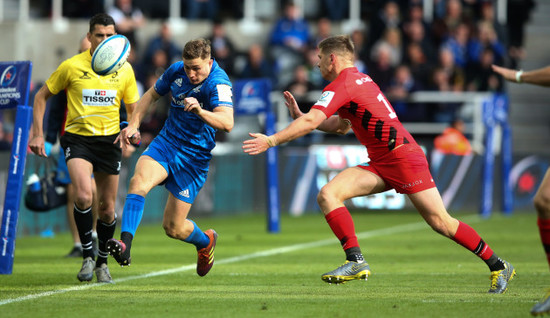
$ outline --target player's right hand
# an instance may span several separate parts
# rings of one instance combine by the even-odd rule
[[[120,147],[125,150],[125,149],[135,141],[135,136],[140,136],[138,129],[132,126],[133,125],[128,125],[126,128],[122,129],[116,139],[115,138],[114,144],[119,143]]]
[[[516,80],[516,70],[498,66],[494,64],[491,65],[493,71],[496,73],[501,75],[506,80],[515,82]]]
[[[43,136],[34,136],[29,143],[29,146],[32,152],[37,155],[43,157],[48,157],[48,155],[46,154],[44,138]]]

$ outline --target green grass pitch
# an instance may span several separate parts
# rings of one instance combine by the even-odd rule
[[[121,268],[110,258],[110,269],[116,284],[79,283],[76,277],[82,260],[64,258],[70,247],[69,233],[59,234],[53,238],[25,237],[17,239],[13,275],[0,275],[0,317],[307,317],[528,317],[530,308],[542,297],[546,288],[550,287],[550,275],[536,228],[536,215],[532,212],[516,213],[508,218],[497,214],[486,220],[469,213],[456,214],[457,218],[472,225],[497,254],[514,264],[518,273],[503,296],[487,294],[490,283],[488,269],[482,261],[464,248],[432,231],[416,212],[397,212],[353,211],[353,215],[360,243],[373,272],[367,281],[353,281],[340,285],[328,285],[320,280],[321,274],[338,266],[344,261],[344,254],[321,214],[310,214],[297,218],[283,215],[280,234],[266,233],[265,216],[259,214],[195,219],[203,230],[213,227],[219,234],[215,265],[208,275],[201,278],[195,272],[196,253],[193,246],[167,238],[160,224],[140,226],[134,240],[131,267]]]

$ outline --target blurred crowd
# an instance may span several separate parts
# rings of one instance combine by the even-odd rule
[[[408,96],[416,91],[458,92],[462,91],[485,92],[502,92],[504,88],[502,79],[491,71],[491,63],[517,68],[524,57],[524,28],[535,5],[534,0],[507,0],[507,25],[502,25],[496,20],[494,0],[434,0],[434,17],[429,22],[424,19],[422,0],[399,0],[387,1],[361,1],[361,18],[368,28],[354,30],[350,34],[357,48],[356,65],[360,71],[369,74],[385,93],[403,122],[451,122],[456,119],[459,105],[448,103],[432,104],[408,103]],[[349,9],[345,0],[319,0],[319,16],[304,18],[303,9],[291,1],[279,1],[280,11],[272,17],[273,25],[264,43],[255,43],[243,51],[237,49],[231,37],[227,35],[224,21],[243,18],[243,0],[181,0],[182,17],[191,20],[209,20],[212,26],[210,34],[196,34],[211,39],[213,56],[233,80],[266,77],[271,79],[274,90],[291,90],[304,112],[313,104],[308,98],[309,91],[322,89],[326,84],[317,67],[317,43],[333,34],[333,26],[348,18]],[[114,0],[112,7],[106,10],[115,20],[119,33],[126,35],[132,43],[132,52],[129,59],[134,68],[138,82],[143,92],[149,88],[170,64],[181,59],[181,49],[174,40],[168,23],[163,23],[158,34],[142,43],[135,34],[151,20],[168,18],[168,1]],[[170,98],[165,97],[143,122],[141,129],[144,144],[159,131],[168,113]],[[63,14],[70,18],[88,18],[103,9],[102,1],[91,0],[63,1]],[[35,3],[35,14],[48,16],[52,0]]]

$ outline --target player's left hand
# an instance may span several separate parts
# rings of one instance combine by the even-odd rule
[[[256,155],[264,152],[271,147],[275,146],[272,140],[267,136],[263,134],[259,133],[249,133],[250,137],[253,137],[253,139],[245,140],[242,147],[244,152],[252,155]]]
[[[303,112],[300,110],[298,105],[293,95],[288,91],[284,91],[283,93],[285,100],[285,104],[288,109],[290,114],[293,119],[297,119],[297,118],[302,116]]]
[[[192,112],[193,113],[199,115],[202,110],[202,108],[200,104],[196,98],[192,97],[188,97],[184,99],[184,111]]]

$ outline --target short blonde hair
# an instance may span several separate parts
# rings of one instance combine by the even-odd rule
[[[336,54],[346,56],[350,56],[348,55],[354,56],[355,48],[350,36],[346,35],[339,35],[337,36],[332,36],[325,39],[321,41],[318,45],[319,50],[325,54]]]
[[[197,38],[199,39],[192,40],[186,43],[183,50],[183,59],[188,60],[199,58],[204,59],[211,59],[211,44],[209,40],[202,38]]]

